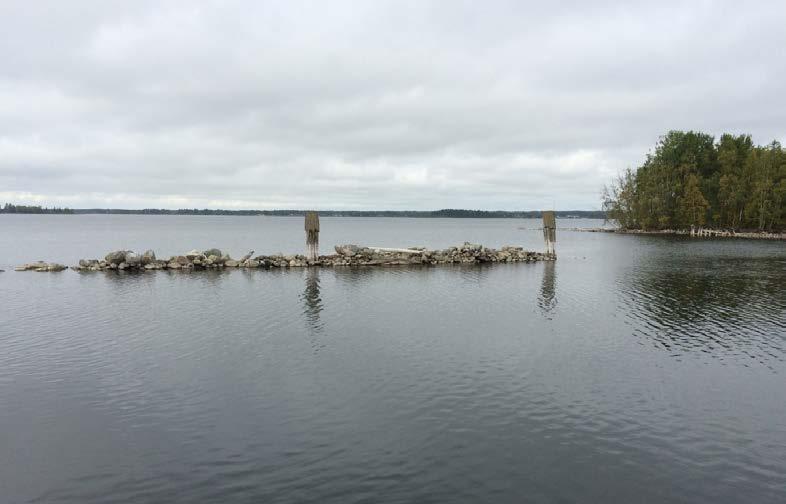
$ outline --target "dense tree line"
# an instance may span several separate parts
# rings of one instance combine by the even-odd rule
[[[651,230],[668,229],[688,229],[692,226],[731,229],[786,230],[786,152],[776,140],[766,146],[756,146],[749,135],[723,134],[716,143],[713,136],[697,132],[671,131],[660,139],[655,149],[638,169],[626,171],[604,190],[604,209],[608,218],[618,223],[622,228]]]
[[[7,203],[2,207],[0,207],[0,213],[7,213],[11,214],[15,213],[24,214],[70,214],[74,213],[72,209],[55,207],[51,208],[47,208],[39,206],[17,205]]]

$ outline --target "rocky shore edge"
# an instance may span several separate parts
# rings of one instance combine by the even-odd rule
[[[770,240],[786,240],[786,233],[763,232],[753,231],[740,231],[700,228],[683,230],[679,229],[653,230],[626,229],[612,228],[567,228],[567,231],[606,233],[641,235],[674,235],[704,238],[734,238],[747,239]]]
[[[351,244],[335,246],[335,254],[319,256],[317,260],[308,260],[305,255],[255,255],[253,250],[237,260],[215,248],[202,251],[195,250],[165,259],[158,259],[154,251],[148,250],[140,254],[129,250],[110,251],[103,259],[83,259],[70,269],[81,272],[106,271],[199,270],[233,268],[277,268],[317,267],[421,265],[499,263],[511,263],[556,260],[556,255],[530,251],[516,246],[505,246],[500,249],[487,248],[482,245],[466,243],[441,250],[431,250],[421,247],[402,249],[389,249],[374,247],[363,247]],[[15,267],[17,271],[57,272],[68,268],[62,264],[39,261]]]

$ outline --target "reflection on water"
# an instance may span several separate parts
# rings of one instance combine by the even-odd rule
[[[555,289],[556,277],[555,268],[557,263],[553,261],[548,261],[543,264],[543,275],[538,300],[538,304],[544,316],[551,319],[551,313],[557,305],[556,293]]]
[[[620,293],[629,318],[636,321],[635,334],[652,342],[655,346],[676,353],[698,350],[720,358],[731,355],[743,355],[763,363],[774,358],[782,361],[786,328],[786,297],[783,290],[786,283],[786,269],[771,260],[732,258],[681,258],[641,264],[622,277]]]
[[[338,267],[332,270],[337,281],[342,284],[346,284],[348,288],[358,288],[370,281],[372,275],[379,272],[381,268],[371,267]]]
[[[786,479],[786,404],[783,400],[786,346],[786,250],[781,243],[676,241],[589,233],[564,233],[559,261],[534,264],[426,267],[292,269],[47,275],[8,272],[0,274],[0,502],[263,502],[267,503],[428,502],[782,502]],[[401,241],[416,226],[425,245],[464,238],[475,228],[491,244],[516,243],[515,221],[325,220],[334,236],[380,242],[398,225]],[[209,223],[224,222],[221,240],[239,237],[268,220],[251,218],[201,219],[177,219],[189,228],[154,227],[158,219],[142,220],[134,240],[117,224],[119,247],[157,235],[162,243],[199,243]],[[66,257],[83,256],[80,234],[76,216],[66,230],[47,228]],[[277,249],[292,230],[292,247],[303,242],[301,218],[260,232]],[[10,239],[0,231],[0,250],[11,263],[40,248],[38,241],[17,252],[13,242],[28,235],[19,231]],[[107,246],[101,238],[84,248],[100,250]],[[244,241],[229,248],[249,251]],[[455,229],[440,238],[443,226]]]
[[[303,313],[309,329],[313,333],[320,333],[323,328],[323,324],[320,319],[320,313],[323,309],[320,294],[320,272],[318,268],[308,268],[305,273],[305,288],[301,298],[304,304]]]

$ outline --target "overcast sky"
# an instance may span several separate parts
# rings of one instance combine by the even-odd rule
[[[712,133],[751,133],[758,144],[786,140],[786,2],[568,2],[352,1],[311,2],[20,1],[0,1],[0,201],[78,207],[396,209],[598,209],[602,185],[623,168],[637,166],[662,134],[671,129],[696,129]]]

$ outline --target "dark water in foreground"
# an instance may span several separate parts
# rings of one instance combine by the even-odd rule
[[[557,263],[457,267],[123,274],[15,273],[12,265],[40,258],[70,263],[117,248],[155,248],[160,255],[216,245],[238,257],[252,247],[261,253],[300,251],[303,242],[300,219],[238,217],[0,216],[0,335],[0,502],[634,502],[785,502],[786,485],[786,244],[746,241],[709,241],[559,232]],[[468,239],[492,246],[515,244],[543,248],[533,220],[323,219],[322,246],[347,241],[383,246],[444,246]]]

